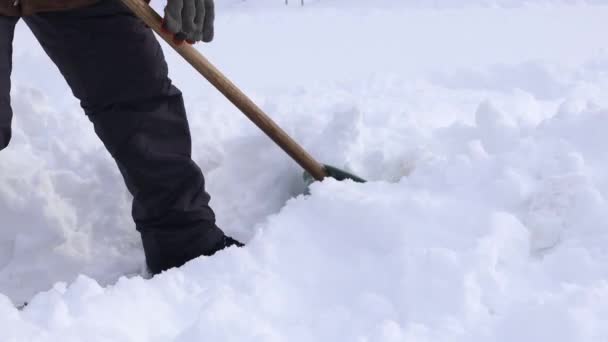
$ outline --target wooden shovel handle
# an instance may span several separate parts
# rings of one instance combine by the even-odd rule
[[[177,45],[173,41],[173,35],[166,33],[162,30],[162,19],[158,13],[142,0],[120,0],[138,17],[161,37],[204,77],[243,113],[305,170],[311,174],[317,180],[323,180],[327,175],[323,166],[318,162],[283,130],[234,84],[229,80],[199,52],[187,43]]]

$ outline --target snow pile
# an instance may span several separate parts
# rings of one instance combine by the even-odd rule
[[[17,116],[15,125],[13,142],[7,150],[3,151],[0,166],[0,213],[2,228],[0,232],[0,290],[18,302],[25,301],[29,297],[60,279],[70,279],[78,272],[83,272],[101,280],[112,281],[125,272],[136,272],[140,266],[142,258],[137,250],[140,243],[134,233],[133,224],[130,218],[128,198],[122,181],[108,155],[97,141],[91,129],[78,120],[66,120],[65,116],[76,117],[86,121],[76,108],[67,113],[58,113],[53,110],[40,92],[30,88],[18,88],[13,93],[13,106]]]
[[[275,341],[293,340],[456,341],[510,341],[514,340],[595,341],[606,337],[608,290],[605,247],[608,243],[608,155],[602,151],[602,133],[608,130],[608,112],[564,102],[550,118],[529,124],[501,111],[494,102],[480,102],[471,123],[459,122],[439,129],[422,129],[398,112],[388,112],[381,120],[361,108],[336,108],[325,127],[338,142],[337,148],[351,150],[343,164],[368,165],[363,171],[369,177],[379,176],[374,167],[385,170],[397,183],[378,181],[363,185],[330,181],[313,186],[311,195],[290,200],[284,208],[261,224],[247,248],[230,250],[212,258],[203,258],[151,280],[124,279],[105,289],[85,276],[70,285],[58,284],[49,292],[37,295],[23,312],[18,312],[6,297],[0,303],[0,340],[112,340],[127,341],[160,340],[192,341],[204,339]],[[210,184],[225,177],[223,169],[245,167],[271,145],[257,144],[251,157],[239,156],[210,173]],[[387,154],[401,152],[401,158],[378,155],[381,151],[357,147],[362,139],[367,147],[384,142]],[[249,185],[260,195],[256,186],[270,185],[258,179]],[[242,210],[254,203],[245,197]],[[387,139],[400,133],[409,138]],[[230,191],[216,197],[237,196]],[[267,189],[270,198],[277,195],[273,189]],[[254,181],[246,177],[239,186]],[[383,127],[384,136],[377,136],[379,127]],[[386,122],[399,122],[388,129]],[[372,120],[384,122],[374,127]]]
[[[487,102],[478,108],[475,125],[456,125],[435,131],[432,138],[441,148],[427,149],[411,174],[397,183],[375,182],[364,185],[329,181],[313,186],[311,196],[292,199],[277,215],[271,216],[245,249],[232,249],[212,258],[200,259],[148,281],[138,278],[120,280],[117,285],[105,289],[83,276],[68,287],[59,284],[50,292],[38,295],[21,314],[5,298],[0,306],[1,339],[24,338],[73,341],[110,339],[124,341],[220,339],[230,341],[324,341],[347,340],[394,341],[510,341],[514,340],[597,341],[606,336],[608,293],[605,246],[608,242],[608,184],[606,175],[598,172],[608,167],[608,154],[596,152],[603,132],[608,129],[607,112],[584,110],[576,113],[564,111],[537,126],[527,128],[510,122]]]
[[[263,108],[321,161],[354,170],[372,182],[365,184],[329,181],[313,185],[310,196],[304,196],[300,170],[214,91],[200,83],[173,53],[168,56],[177,84],[184,89],[193,133],[195,159],[204,168],[221,227],[249,244],[245,249],[231,249],[211,258],[202,258],[150,280],[138,277],[143,261],[140,243],[129,216],[129,199],[116,168],[55,71],[47,68],[34,75],[31,68],[48,62],[21,26],[17,35],[14,91],[15,139],[0,157],[0,341],[198,341],[202,339],[232,341],[603,341],[608,335],[608,251],[608,155],[604,138],[608,128],[608,56],[599,52],[607,46],[597,33],[608,26],[603,7],[549,7],[553,17],[538,9],[464,9],[452,11],[376,11],[370,15],[348,10],[340,16],[320,2],[307,12],[277,11],[247,13],[250,4],[224,6],[228,14],[217,25],[226,36],[213,45],[200,47],[245,88]],[[359,37],[384,37],[364,48]],[[25,301],[31,302],[22,312],[12,306]]]

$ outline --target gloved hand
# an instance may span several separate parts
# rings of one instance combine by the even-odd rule
[[[184,41],[193,44],[199,41],[211,42],[214,35],[214,26],[215,12],[213,0],[167,0],[168,2],[165,8],[165,15],[163,23],[163,28],[167,31],[175,35],[175,41],[179,43]]]

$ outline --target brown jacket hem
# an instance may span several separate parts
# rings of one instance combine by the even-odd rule
[[[0,15],[9,16],[27,16],[42,12],[48,12],[68,10],[89,6],[99,1],[100,0],[19,0],[15,7],[15,0],[0,0]]]

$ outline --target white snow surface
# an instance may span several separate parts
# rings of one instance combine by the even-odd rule
[[[204,171],[221,228],[248,244],[200,259],[151,279],[142,279],[143,252],[130,215],[130,198],[113,163],[57,71],[24,25],[19,25],[15,41],[13,85],[14,140],[0,155],[0,341],[502,341],[608,341],[608,106],[608,6],[606,1],[540,0],[379,1],[325,0],[285,3],[281,0],[218,0],[217,42],[198,47],[319,160],[352,170],[371,181],[366,184],[329,181],[314,184],[305,196],[300,169],[173,53],[165,49],[174,81],[185,93],[194,141],[194,157]],[[26,301],[30,303],[22,312],[14,307]]]

